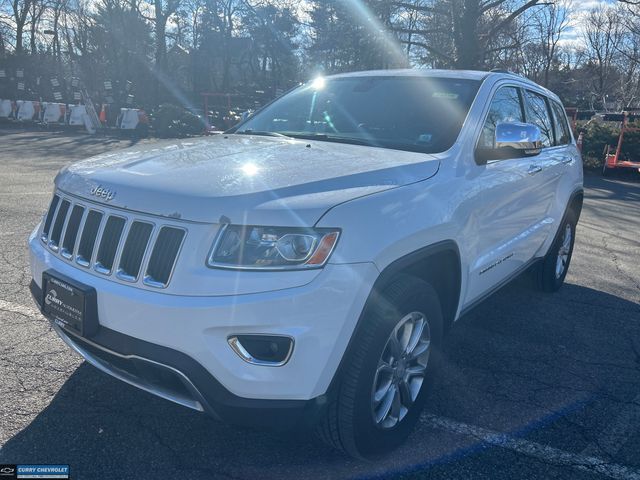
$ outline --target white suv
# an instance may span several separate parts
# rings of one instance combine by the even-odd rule
[[[325,440],[355,456],[373,457],[400,445],[418,419],[444,333],[453,322],[488,295],[531,266],[543,291],[557,291],[567,274],[583,197],[582,162],[558,96],[523,78],[506,73],[411,70],[354,73],[316,79],[278,99],[222,136],[157,144],[104,154],[63,169],[56,178],[54,196],[47,214],[30,237],[33,296],[61,338],[97,368],[156,395],[233,422],[276,427],[314,426]]]

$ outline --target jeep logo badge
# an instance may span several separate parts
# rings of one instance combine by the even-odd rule
[[[108,202],[112,200],[116,196],[116,192],[100,185],[97,185],[90,190],[90,194]]]

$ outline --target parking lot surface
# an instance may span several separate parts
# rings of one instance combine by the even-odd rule
[[[26,239],[49,203],[56,170],[80,158],[129,145],[131,141],[54,133],[0,130],[0,463],[41,463],[70,464],[73,479],[109,479],[183,478],[188,479],[384,478],[397,475],[404,478],[499,479],[534,478],[593,479],[640,479],[640,175],[608,178],[587,174],[585,206],[578,230],[573,262],[565,286],[556,295],[533,292],[526,276],[507,286],[454,325],[446,341],[446,360],[431,389],[422,421],[405,446],[386,459],[369,463],[352,460],[325,447],[308,433],[278,434],[226,425],[123,384],[83,362],[63,344],[36,310],[27,287],[30,280]]]

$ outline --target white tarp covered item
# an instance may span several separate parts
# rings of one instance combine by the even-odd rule
[[[66,105],[61,103],[53,103],[49,102],[43,104],[43,122],[50,124],[57,123],[64,123],[65,121]]]
[[[131,108],[121,108],[120,117],[119,128],[123,130],[135,130],[140,121],[140,110]]]
[[[85,105],[74,105],[70,107],[69,125],[74,126],[85,126],[85,118],[87,115],[87,113]]]
[[[22,121],[33,121],[35,116],[39,109],[38,102],[30,101],[24,101],[20,100],[16,102],[18,110],[17,116],[17,120]]]
[[[11,115],[12,111],[12,104],[11,100],[4,99],[0,99],[0,118],[7,118]]]

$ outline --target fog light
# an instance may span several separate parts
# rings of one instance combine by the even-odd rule
[[[267,366],[282,366],[288,361],[292,353],[294,342],[292,338],[287,336],[271,335],[235,335],[228,338],[228,342],[231,347],[242,359],[251,364]]]

